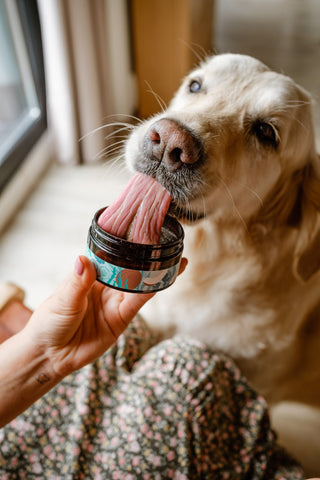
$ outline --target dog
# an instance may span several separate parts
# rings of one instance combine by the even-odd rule
[[[185,230],[184,255],[190,260],[187,269],[170,288],[158,294],[143,310],[144,319],[165,337],[177,333],[194,336],[214,349],[230,355],[255,389],[263,395],[271,405],[286,401],[310,406],[320,416],[320,161],[316,152],[310,95],[290,78],[275,72],[259,61],[249,56],[236,54],[221,54],[209,58],[185,78],[167,109],[136,126],[128,137],[125,149],[126,162],[132,172],[140,171],[156,178],[173,195],[170,212],[180,220]],[[320,431],[314,432],[318,440],[316,463],[320,473]]]

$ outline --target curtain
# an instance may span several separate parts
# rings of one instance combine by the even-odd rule
[[[125,0],[38,0],[39,10],[43,41],[47,94],[48,116],[49,127],[52,131],[58,160],[63,163],[74,164],[96,161],[106,146],[108,133],[101,126],[109,122],[108,116],[116,112],[117,102],[113,95],[117,87],[112,85],[114,74],[110,62],[112,42],[109,33],[110,20],[120,11],[119,30],[128,35],[126,21]],[[127,54],[119,52],[119,65],[114,65],[115,69],[126,63],[125,69],[129,70]],[[116,113],[132,113],[132,108],[129,101],[128,111]],[[122,51],[129,50],[129,45],[122,45]]]

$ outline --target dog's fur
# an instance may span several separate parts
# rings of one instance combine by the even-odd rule
[[[175,331],[196,337],[215,349],[221,350],[232,356],[254,387],[265,396],[270,403],[287,400],[301,402],[320,409],[320,160],[316,153],[309,95],[291,79],[268,69],[264,64],[248,56],[225,54],[210,58],[186,78],[166,110],[135,128],[127,141],[126,160],[131,170],[144,172],[154,176],[173,194],[175,214],[185,223],[185,255],[189,261],[187,269],[171,288],[157,295],[143,312],[149,323],[165,333]],[[170,172],[161,162],[153,162],[145,153],[145,135],[154,122],[164,118],[171,119],[183,125],[201,141],[203,148],[203,159]]]

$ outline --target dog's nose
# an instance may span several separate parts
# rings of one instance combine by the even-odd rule
[[[171,119],[161,119],[152,124],[148,130],[145,137],[145,152],[149,158],[161,162],[163,162],[168,171],[173,172],[180,168],[184,164],[193,164],[199,161],[202,156],[202,145],[199,139],[189,130],[186,127]]]

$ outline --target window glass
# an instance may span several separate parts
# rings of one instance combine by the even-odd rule
[[[19,1],[13,0],[0,0],[0,189],[13,173],[23,160],[31,146],[37,138],[44,128],[44,106],[39,98],[39,87],[44,89],[44,85],[37,85],[36,80],[44,83],[44,76],[39,75],[42,69],[42,50],[34,47],[38,42],[40,37],[40,30],[37,20],[36,2],[32,0]],[[39,130],[40,122],[42,126]]]

